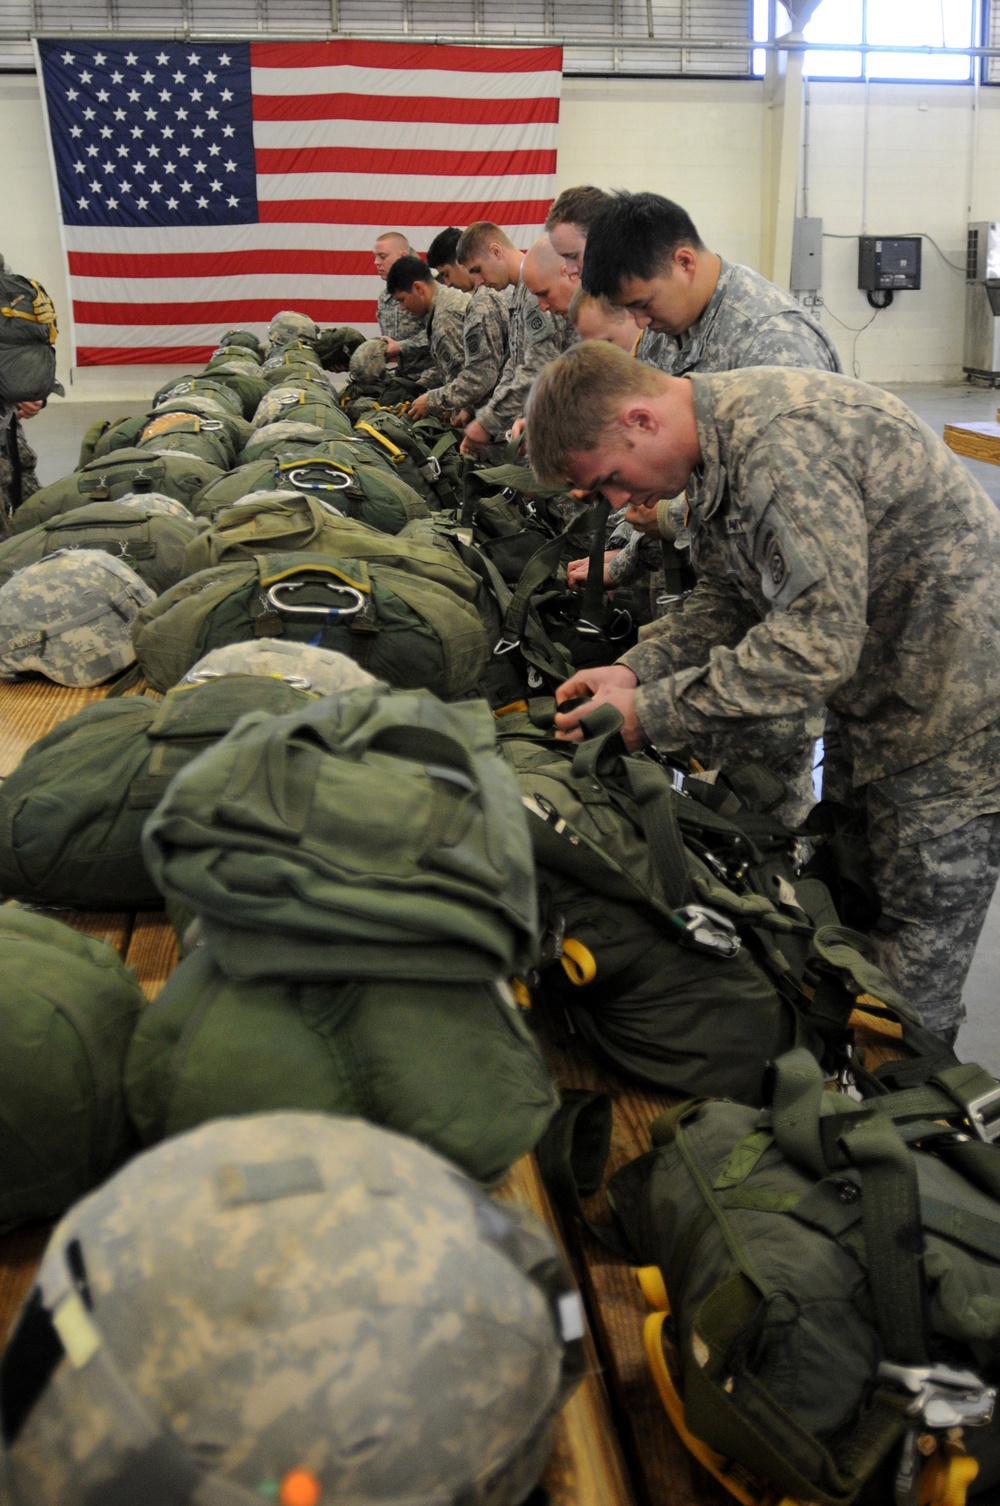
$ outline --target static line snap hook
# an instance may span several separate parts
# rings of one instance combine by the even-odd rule
[[[328,581],[288,580],[276,582],[267,592],[265,599],[279,613],[317,617],[335,620],[354,616],[365,610],[366,600],[362,592],[353,587]],[[315,602],[298,604],[284,599],[291,593],[297,592],[310,585],[319,586],[322,590],[342,600],[343,604]]]

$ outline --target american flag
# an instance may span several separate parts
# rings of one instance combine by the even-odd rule
[[[247,328],[262,336],[274,312],[294,307],[324,325],[350,324],[373,334],[375,300],[384,285],[374,272],[371,248],[380,231],[399,230],[422,252],[441,228],[490,218],[523,247],[538,236],[554,192],[561,72],[560,48],[471,48],[362,42],[185,43],[174,40],[83,40],[35,41],[61,213],[72,306],[73,365],[203,363],[228,327]]]

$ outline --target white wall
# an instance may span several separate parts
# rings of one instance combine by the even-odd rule
[[[965,228],[969,218],[1000,219],[1000,90],[944,85],[871,85],[866,108],[864,85],[813,82],[809,86],[799,208],[823,219],[825,234],[850,238],[824,240],[823,321],[838,344],[846,370],[876,382],[961,380],[964,280],[924,241],[922,291],[902,294],[861,333],[873,314],[857,287],[857,236],[861,233],[896,235],[920,231],[934,237],[950,262],[964,264]],[[580,182],[661,192],[686,205],[708,245],[731,258],[760,268],[763,258],[767,104],[761,82],[569,79],[563,84],[558,187]],[[70,307],[37,84],[31,75],[0,75],[0,137],[6,145],[0,223],[0,248],[11,265],[43,282],[62,311]],[[67,341],[59,372],[71,397],[106,399],[145,396],[171,374],[164,368],[91,368],[69,374]]]

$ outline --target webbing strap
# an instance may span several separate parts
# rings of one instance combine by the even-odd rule
[[[606,501],[584,512],[570,522],[555,538],[548,540],[539,547],[525,565],[504,619],[502,637],[511,644],[519,641],[522,635],[532,596],[557,567],[569,542],[582,546],[590,540],[591,533],[597,522],[599,512],[606,521],[608,508]],[[600,584],[603,592],[603,570]]]
[[[870,1290],[878,1329],[887,1355],[900,1364],[928,1363],[926,1293],[922,1261],[923,1241],[915,1164],[911,1152],[889,1119],[841,1095],[826,1094],[820,1066],[806,1049],[798,1049],[780,1058],[775,1067],[771,1120],[777,1146],[791,1162],[822,1178],[843,1165],[852,1165],[861,1173],[862,1219]]]

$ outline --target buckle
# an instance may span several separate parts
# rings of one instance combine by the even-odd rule
[[[731,920],[720,912],[705,906],[691,904],[673,912],[671,919],[681,932],[678,938],[683,944],[727,958],[735,957],[741,949],[742,943]]]
[[[971,1099],[965,1104],[965,1112],[977,1136],[986,1143],[991,1144],[1000,1139],[1000,1084],[992,1090]]]
[[[902,1366],[883,1360],[878,1367],[878,1379],[914,1398],[907,1408],[907,1415],[916,1418],[928,1429],[946,1430],[957,1427],[988,1425],[992,1420],[997,1394],[996,1389],[987,1386],[974,1371],[956,1369],[943,1364],[924,1366]]]
[[[501,637],[494,646],[493,650],[493,654],[497,656],[503,655],[517,648],[520,643],[520,639],[511,641]]]
[[[428,457],[425,463],[419,467],[420,474],[429,482],[435,482],[441,477],[441,467],[438,458],[432,455]]]

